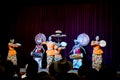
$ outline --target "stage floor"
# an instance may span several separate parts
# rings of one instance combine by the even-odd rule
[[[76,73],[77,75],[77,70],[72,70],[68,71],[68,73]],[[20,72],[26,72],[25,68],[20,68]],[[38,72],[44,71],[47,72],[49,71],[46,69],[39,69],[39,71]]]

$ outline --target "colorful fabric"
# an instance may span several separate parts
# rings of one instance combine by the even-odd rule
[[[9,60],[15,65],[17,65],[17,59],[16,55],[14,55],[8,54],[7,59],[8,60]]]
[[[100,54],[94,54],[93,52],[92,57],[92,68],[93,68],[99,71],[99,70],[101,67],[102,59],[102,55]]]
[[[77,47],[73,50],[73,54],[71,55],[74,57],[73,60],[73,68],[77,69],[82,66],[82,59],[83,55],[82,55],[80,47],[79,46]]]
[[[56,46],[54,42],[50,41],[48,42],[44,42],[41,44],[46,44],[47,46],[47,52],[46,50],[47,55],[52,56],[56,55],[55,54],[55,50]]]
[[[32,55],[34,60],[38,63],[38,67],[39,69],[42,68],[42,60],[44,52],[43,54],[42,50],[44,50],[42,45],[38,44],[40,45],[36,45],[35,48],[31,53],[31,55]]]
[[[75,54],[80,54],[81,52],[80,48],[76,48],[75,50]]]
[[[17,52],[16,51],[13,46],[8,45],[9,50],[8,53],[8,54],[12,55],[16,55]]]
[[[41,51],[42,47],[41,45],[36,45],[36,49],[35,52],[42,53],[42,49]]]
[[[17,65],[17,56],[16,55],[17,53],[13,46],[9,45],[8,46],[9,50],[8,53],[7,60],[9,60],[15,65]],[[15,47],[17,47],[16,45]]]
[[[49,67],[54,60],[54,56],[51,56],[47,55],[47,69]]]
[[[103,54],[102,48],[101,50],[99,45],[92,47],[94,48],[93,51],[94,54]]]
[[[56,54],[54,58],[54,61],[57,61],[62,59],[62,58],[61,54]]]
[[[73,62],[73,68],[78,69],[81,65],[82,67],[82,59],[74,59]]]

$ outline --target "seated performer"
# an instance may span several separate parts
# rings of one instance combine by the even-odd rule
[[[17,53],[15,49],[16,48],[22,45],[19,43],[15,43],[15,39],[11,38],[13,39],[10,39],[10,42],[8,44],[9,51],[8,52],[7,60],[11,60],[9,61],[13,62],[14,65],[17,65],[17,55],[16,57]]]
[[[74,42],[75,44],[70,52],[70,58],[73,59],[73,69],[77,69],[82,66],[82,59],[83,57],[82,48],[85,52],[85,50],[80,44],[77,40],[74,40]]]

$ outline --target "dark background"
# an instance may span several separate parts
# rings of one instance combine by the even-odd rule
[[[103,48],[102,48],[104,52],[103,57],[103,64],[108,64],[113,65],[119,68],[120,63],[120,59],[119,57],[120,55],[118,49],[119,51],[119,27],[120,23],[119,16],[119,4],[116,3],[118,2],[113,2],[102,0],[104,1],[81,1],[77,0],[71,1],[68,0],[64,1],[61,0],[55,1],[54,0],[50,1],[46,0],[42,1],[26,1],[26,2],[17,0],[19,1],[18,2],[14,1],[10,1],[2,2],[0,18],[1,20],[1,27],[0,31],[1,41],[1,54],[3,59],[5,59],[7,51],[6,51],[4,47],[6,47],[9,40],[11,36],[15,38],[17,42],[21,42],[22,46],[16,50],[18,50],[18,61],[20,66],[23,67],[26,63],[30,55],[30,51],[35,47],[34,36],[40,32],[45,34],[47,38],[56,31],[54,30],[60,29],[68,36],[62,40],[67,41],[68,45],[65,51],[64,49],[64,56],[68,58],[68,54],[72,47],[74,45],[73,40],[77,38],[78,35],[85,32],[85,33],[89,35],[90,39],[90,40],[94,40],[96,35],[99,35],[101,40],[102,39],[106,40],[107,44],[107,46]],[[89,51],[89,57],[88,55],[89,60],[91,60],[92,48],[89,43],[89,45],[85,48]]]

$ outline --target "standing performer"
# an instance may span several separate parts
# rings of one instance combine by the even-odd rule
[[[102,62],[102,58],[103,50],[100,48],[106,46],[106,42],[103,40],[99,41],[99,36],[96,36],[95,40],[96,39],[95,41],[91,41],[91,46],[93,46],[93,50],[92,59],[92,68],[96,69],[98,72],[101,67]]]
[[[87,46],[90,40],[88,35],[84,33],[83,33],[79,35],[78,34],[77,40],[74,40],[74,42],[75,44],[70,52],[70,56],[69,56],[72,60],[73,58],[73,69],[77,69],[81,67],[83,63],[82,64],[83,60],[82,62],[84,55],[85,53],[86,55],[86,51],[83,47],[83,46]],[[71,55],[71,53],[72,53],[72,54]]]
[[[56,51],[56,53],[55,58],[56,56],[55,60],[56,58],[55,62],[56,61],[58,56],[59,59],[59,54],[61,54],[62,58],[64,57],[64,52],[62,51],[66,48],[67,44],[66,42],[62,41],[62,38],[66,37],[67,35],[62,33],[62,31],[61,30],[57,30],[54,32],[56,33],[51,35],[55,40],[57,46],[59,47]],[[58,55],[57,55],[57,54],[58,54]]]
[[[42,44],[46,44],[47,46],[47,51],[46,49],[47,57],[47,69],[51,63],[56,60],[60,60],[62,58],[61,54],[58,53],[60,49],[59,48],[56,43],[52,41],[52,36],[49,36],[48,41],[42,43]],[[57,58],[56,56],[57,54]],[[58,58],[58,56],[59,56],[59,57]]]
[[[34,49],[33,50],[32,52],[31,50],[31,56],[33,56],[34,60],[37,62],[39,67],[38,66],[39,69],[42,68],[42,61],[43,55],[45,51],[42,45],[42,42],[47,40],[46,39],[46,38],[44,34],[40,33],[36,35],[35,38],[36,45]]]
[[[13,62],[14,65],[17,65],[17,55],[16,57],[17,53],[15,49],[16,48],[22,45],[19,43],[15,43],[15,39],[10,39],[10,42],[8,44],[9,51],[8,52],[7,60],[11,60],[9,61]]]
[[[85,50],[79,43],[79,41],[75,40],[74,41],[75,44],[70,52],[71,53],[72,53],[70,56],[71,59],[73,59],[73,69],[77,69],[82,66],[82,64],[83,52],[81,51],[83,48],[84,52]],[[85,51],[85,53],[86,53],[86,52]]]

